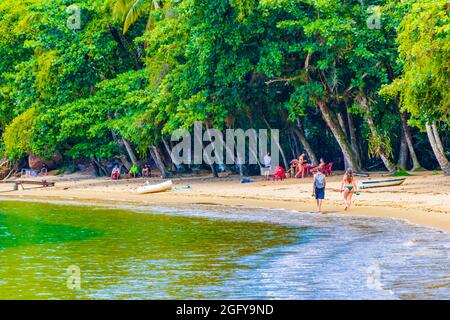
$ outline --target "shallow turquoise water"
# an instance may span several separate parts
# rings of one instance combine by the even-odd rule
[[[231,298],[276,299],[387,299],[450,298],[450,234],[412,225],[397,220],[329,216],[273,210],[251,209],[210,206],[131,208],[124,209],[10,201],[0,201],[0,299],[149,299]]]

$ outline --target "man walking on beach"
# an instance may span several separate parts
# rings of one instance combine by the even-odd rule
[[[322,202],[325,196],[326,179],[324,174],[322,172],[323,168],[319,167],[318,167],[313,179],[313,196],[315,196],[317,202],[318,212],[321,212]]]

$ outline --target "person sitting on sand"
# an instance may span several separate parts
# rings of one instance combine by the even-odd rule
[[[317,170],[322,169],[326,166],[326,164],[323,158],[320,158],[318,168],[317,166]]]
[[[317,171],[314,175],[313,182],[313,196],[315,196],[317,204],[318,210],[318,212],[321,212],[322,203],[324,199],[325,196],[326,180],[325,176],[322,172],[322,168],[318,167]]]
[[[306,174],[307,168],[308,163],[306,159],[306,153],[307,152],[303,151],[299,158],[299,162],[298,162],[296,178],[300,178],[298,177],[304,178]]]
[[[114,180],[118,180],[120,177],[120,169],[118,165],[115,165],[115,166],[112,171],[111,176],[112,179]]]
[[[137,165],[133,165],[130,169],[129,174],[130,178],[132,177],[136,178],[138,174],[138,170],[139,170]]]
[[[341,185],[341,192],[343,192],[343,197],[346,205],[345,207],[345,211],[350,210],[352,202],[352,197],[354,193],[358,191],[356,180],[354,177],[354,174],[352,169],[347,169],[343,178]]]
[[[290,162],[290,166],[288,171],[287,172],[291,178],[296,176],[296,172],[298,163],[298,159],[294,159]]]
[[[267,153],[264,157],[264,169],[263,167],[264,181],[269,180],[269,177],[271,169],[271,158],[270,153]]]
[[[151,175],[151,169],[149,165],[147,164],[145,164],[142,170],[142,176],[145,177],[150,177]]]
[[[47,167],[46,163],[42,163],[41,172],[41,173],[43,176],[47,176],[48,172],[48,165]]]

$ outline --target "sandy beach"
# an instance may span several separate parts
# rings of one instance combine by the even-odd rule
[[[145,183],[145,179],[123,179],[116,181],[106,178],[97,178],[75,174],[70,175],[50,176],[46,180],[56,182],[55,187],[41,187],[25,184],[25,190],[13,191],[13,184],[0,184],[0,198],[55,201],[56,200],[65,200],[116,205],[117,204],[143,205],[162,204],[213,204],[267,208],[276,208],[308,212],[316,212],[315,201],[312,196],[312,178],[298,179],[288,179],[282,182],[263,181],[261,177],[252,177],[253,183],[241,184],[239,176],[224,176],[217,179],[207,176],[173,178],[174,187],[192,187],[184,190],[173,190],[162,193],[142,195],[136,194],[134,190]],[[334,214],[385,217],[403,219],[415,224],[431,227],[450,232],[450,177],[426,172],[415,173],[401,186],[363,190],[360,195],[354,197],[354,204],[350,212],[343,211],[344,205],[339,191],[342,173],[338,172],[333,176],[328,178],[326,197],[322,214]],[[371,173],[370,178],[358,178],[363,181],[382,177],[385,173]],[[149,183],[160,183],[161,179],[151,178]],[[29,179],[38,180],[42,178]]]

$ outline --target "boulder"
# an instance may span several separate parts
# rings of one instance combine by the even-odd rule
[[[43,162],[44,164],[45,162],[48,167],[50,171],[51,170],[55,169],[62,164],[63,160],[63,159],[62,155],[58,152],[57,152],[49,159],[45,159],[42,157],[38,155],[31,153],[29,154],[28,161],[29,167],[34,170],[40,170],[42,166]]]

